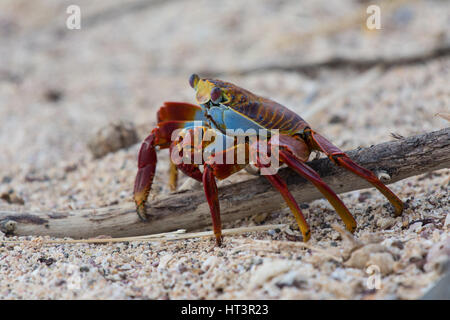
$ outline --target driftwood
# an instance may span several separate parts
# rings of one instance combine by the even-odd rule
[[[138,219],[133,203],[101,208],[60,212],[47,211],[43,212],[22,212],[0,211],[0,230],[8,234],[21,236],[32,235],[79,238],[86,238],[104,235],[119,237],[145,235],[183,229],[189,231],[212,226],[209,210],[203,191],[187,191],[187,192],[164,195],[150,201],[147,210],[149,214],[148,222],[142,222]],[[368,148],[358,149],[347,152],[350,157],[361,165],[390,179],[389,184],[412,176],[450,167],[450,127],[439,131],[418,135],[394,141],[382,143]],[[279,194],[263,177],[258,177],[242,182],[225,186],[219,189],[222,221],[231,221],[259,213],[277,210],[286,205]],[[366,181],[334,165],[327,159],[320,159],[307,163],[317,171],[336,193],[341,193],[371,187]],[[298,202],[305,202],[320,198],[323,196],[310,184],[289,169],[285,168],[278,172],[286,181],[292,193]]]

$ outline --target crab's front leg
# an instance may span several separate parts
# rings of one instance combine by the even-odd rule
[[[190,122],[184,121],[166,121],[158,124],[158,128],[157,126],[144,141],[141,146],[138,156],[138,169],[134,186],[134,200],[136,204],[137,213],[142,220],[146,220],[146,211],[145,206],[153,181],[157,164],[156,147],[165,148],[169,147],[171,142],[171,137],[174,130],[183,128],[183,127]]]
[[[138,169],[135,180],[134,189],[134,200],[136,204],[136,208],[138,215],[142,220],[146,220],[145,203],[148,197],[152,184],[155,172],[157,161],[156,151],[155,148],[158,144],[157,141],[160,134],[159,128],[155,128],[151,133],[144,141],[141,146],[138,157]]]
[[[205,195],[209,206],[217,245],[221,246],[222,240],[222,233],[220,213],[220,207],[216,179],[225,179],[234,173],[243,169],[247,165],[248,159],[244,159],[243,164],[238,164],[234,162],[231,164],[226,163],[228,159],[237,159],[238,152],[245,152],[245,145],[237,145],[224,150],[223,145],[216,140],[212,143],[206,142],[202,140],[201,143],[192,143],[197,140],[194,136],[199,133],[203,133],[212,129],[205,127],[186,128],[181,134],[184,137],[173,142],[171,146],[171,156],[172,160],[182,172],[194,179],[203,183]],[[195,152],[201,152],[200,162],[195,161]],[[203,174],[200,170],[200,165],[203,165]],[[186,139],[187,135],[192,138]],[[219,137],[222,135],[217,133]]]
[[[222,242],[222,231],[220,213],[220,207],[218,195],[218,191],[215,179],[217,178],[221,180],[226,178],[239,171],[245,168],[248,162],[247,158],[244,163],[238,163],[235,160],[232,164],[227,164],[227,159],[238,159],[237,154],[243,152],[248,155],[245,144],[240,145],[236,145],[225,150],[217,152],[210,156],[205,162],[202,180],[205,193],[208,204],[209,205],[212,219],[214,233],[217,245],[220,246]]]
[[[138,171],[135,179],[134,190],[134,199],[139,217],[143,220],[146,220],[146,212],[145,205],[152,185],[157,163],[156,147],[162,148],[168,148],[171,143],[172,134],[175,130],[193,126],[197,121],[205,121],[202,110],[199,106],[180,102],[166,102],[159,110],[157,114],[158,125],[143,142],[138,155]],[[176,183],[176,170],[171,166],[170,180],[171,188],[174,188]]]

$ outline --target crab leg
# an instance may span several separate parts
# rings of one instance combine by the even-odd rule
[[[171,137],[174,130],[184,128],[192,125],[192,121],[166,121],[158,124],[158,128],[157,126],[144,141],[141,146],[138,157],[138,171],[135,179],[134,190],[134,198],[136,205],[138,215],[142,220],[146,220],[146,216],[145,203],[150,192],[155,172],[157,162],[156,147],[165,148],[169,147],[171,143]]]
[[[173,141],[170,147],[170,152],[171,156],[178,152],[178,156],[183,159],[183,152],[188,151],[190,152],[190,163],[181,162],[176,164],[171,160],[171,165],[172,165],[179,169],[185,174],[190,177],[202,183],[202,173],[199,168],[199,164],[194,163],[194,149],[189,145],[185,145],[184,141]],[[193,133],[193,129],[189,130],[189,134]]]
[[[345,224],[347,229],[352,233],[356,228],[356,222],[355,220],[345,205],[329,186],[323,182],[318,174],[311,168],[302,162],[307,160],[306,156],[308,147],[303,140],[299,140],[291,136],[285,135],[280,135],[278,140],[280,147],[279,154],[280,160],[288,165],[292,169],[304,178],[312,182],[315,186],[325,197],[335,209]],[[273,138],[270,140],[270,144],[277,143]],[[295,150],[296,155],[294,155],[293,150]],[[301,159],[298,155],[302,156]]]
[[[276,174],[272,175],[264,175],[269,181],[280,193],[294,215],[300,230],[303,236],[303,241],[306,242],[309,240],[311,235],[309,226],[302,212],[295,199],[289,191],[285,182]]]
[[[302,233],[304,243],[310,239],[310,229],[308,224],[302,212],[295,199],[289,191],[286,184],[278,174],[274,174],[272,175],[264,175],[264,177],[268,179],[272,186],[278,190],[294,215],[300,230]],[[260,143],[260,141],[257,141],[250,146],[251,157],[253,162],[256,167],[261,168],[265,166],[261,162],[261,157],[265,157],[265,163],[268,163],[267,158],[267,151],[266,147],[264,143]]]
[[[168,184],[171,191],[175,191],[177,187],[178,178],[178,174],[177,167],[172,161],[170,161],[169,168],[169,180]]]
[[[206,119],[202,110],[200,106],[188,103],[182,102],[164,102],[163,106],[158,110],[157,115],[157,123],[168,121],[185,121],[190,120],[205,121]],[[173,191],[176,189],[178,175],[177,166],[171,161],[169,169],[169,180],[168,184],[170,189]]]
[[[394,208],[397,216],[402,213],[404,205],[402,201],[385,185],[370,171],[361,167],[351,160],[347,155],[321,135],[311,130],[305,132],[309,137],[309,142],[313,149],[324,152],[332,161],[366,180],[379,190],[390,202]]]
[[[356,228],[356,222],[351,214],[344,204],[338,197],[331,189],[330,187],[323,182],[318,174],[311,168],[305,164],[299,161],[288,152],[280,149],[280,157],[282,161],[304,178],[308,180],[313,183],[331,204],[344,222],[347,228],[350,232],[354,232]]]
[[[246,166],[246,163],[240,164],[234,163],[230,164],[224,163],[216,163],[217,159],[229,159],[229,153],[236,154],[240,147],[238,145],[222,151],[218,152],[213,155],[205,162],[202,180],[206,198],[210,209],[213,225],[214,234],[215,236],[217,245],[220,246],[222,242],[222,231],[220,215],[220,206],[218,196],[218,191],[215,178],[224,179],[236,172],[242,169]]]
[[[180,120],[183,121],[190,120],[194,120],[205,121],[206,119],[201,108],[199,106],[183,102],[164,102],[163,106],[158,110],[157,115],[157,123],[168,121]]]
[[[220,246],[222,242],[222,230],[220,214],[220,206],[218,196],[218,191],[212,167],[210,165],[206,164],[204,168],[203,176],[202,180],[206,198],[209,206],[212,219],[214,235],[215,235],[217,245]]]

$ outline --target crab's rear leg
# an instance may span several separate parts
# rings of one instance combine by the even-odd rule
[[[345,205],[342,201],[327,184],[324,183],[320,177],[314,170],[304,163],[308,158],[310,151],[308,147],[304,141],[288,135],[279,135],[271,138],[270,143],[271,145],[275,144],[279,144],[279,157],[280,161],[286,164],[301,176],[311,182],[325,197],[335,209],[345,224],[347,229],[351,232],[355,230],[357,225],[355,220]]]
[[[312,149],[324,152],[333,162],[343,167],[366,180],[379,190],[390,202],[394,207],[396,215],[400,215],[403,211],[404,205],[402,201],[385,185],[378,179],[374,173],[358,165],[354,162],[342,151],[321,135],[309,129],[305,130],[305,139]]]
[[[292,213],[293,213],[303,237],[303,241],[305,242],[309,240],[311,235],[309,226],[300,208],[295,199],[289,191],[286,184],[279,175],[275,174],[268,174],[264,175],[269,181],[280,193],[289,207]],[[262,168],[267,167],[269,163],[269,159],[265,141],[261,142],[257,141],[249,146],[252,162],[257,168]],[[266,158],[262,162],[261,158]]]

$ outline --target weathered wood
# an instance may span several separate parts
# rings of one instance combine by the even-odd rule
[[[0,211],[0,230],[15,235],[46,235],[58,237],[87,238],[105,234],[114,237],[135,236],[172,231],[183,228],[189,231],[212,226],[209,209],[202,191],[190,191],[162,196],[151,200],[147,210],[149,214],[148,222],[142,222],[138,219],[133,203],[94,209],[79,210],[63,212],[22,212]],[[450,168],[450,127],[439,131],[418,135],[403,139],[379,144],[368,148],[352,150],[347,153],[354,161],[375,172],[382,170],[389,174],[391,183],[413,176],[444,168]],[[222,221],[230,221],[263,212],[268,212],[279,209],[284,205],[283,199],[269,184],[264,177],[258,177],[247,181],[225,186],[219,189]],[[327,159],[318,159],[309,163],[337,193],[341,193],[371,187],[366,181],[334,165]],[[285,168],[279,172],[288,185],[298,202],[307,202],[323,197],[314,187],[289,169]]]

